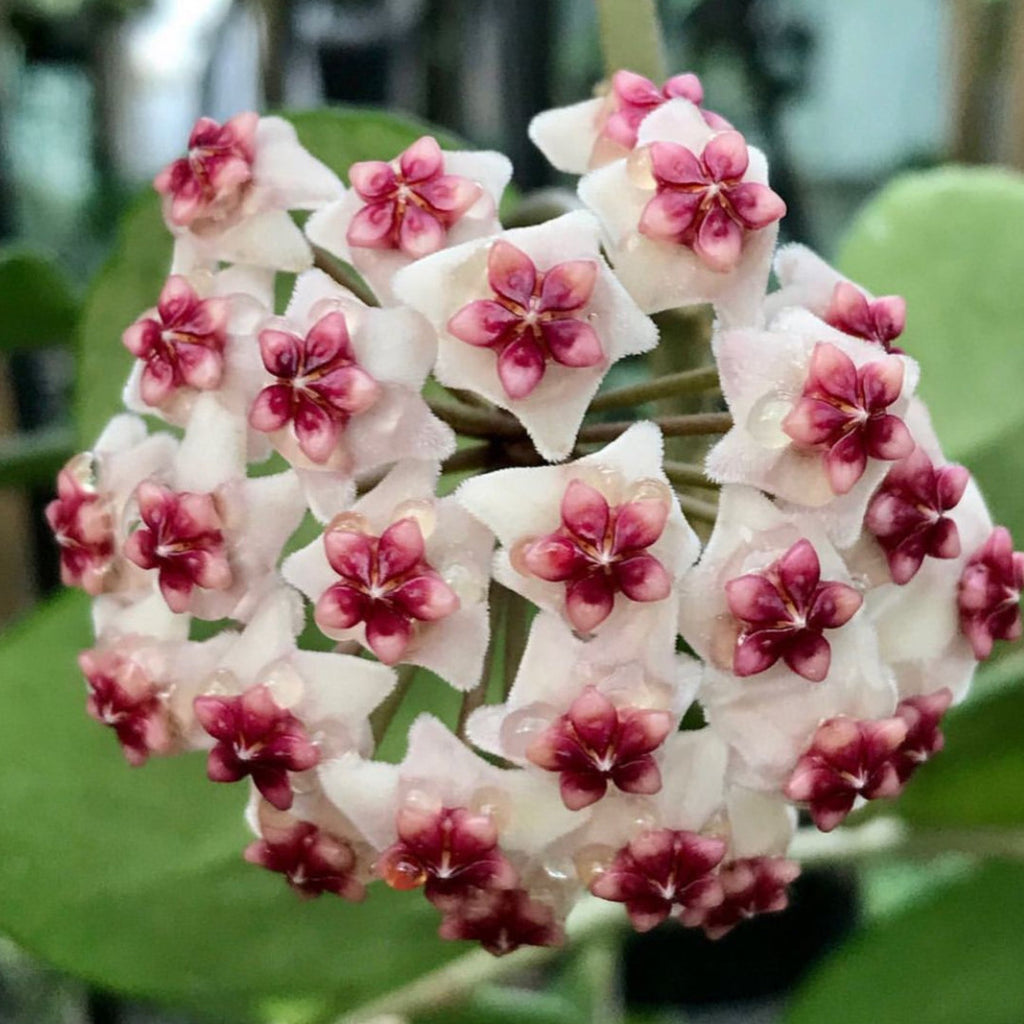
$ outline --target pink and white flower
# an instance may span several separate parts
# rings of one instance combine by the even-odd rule
[[[992,534],[992,521],[976,483],[958,466],[947,465],[923,403],[913,399],[906,420],[919,445],[914,454],[889,472],[896,475],[895,485],[887,476],[869,505],[862,537],[846,555],[853,570],[874,584],[865,594],[865,613],[875,627],[883,659],[894,672],[900,698],[924,696],[946,688],[959,701],[966,693],[978,664],[969,621],[965,623],[959,607],[962,582],[972,557],[981,551]]]
[[[124,390],[124,404],[135,413],[159,416],[178,426],[185,426],[198,393],[214,392],[222,404],[234,413],[243,416],[259,388],[262,374],[255,338],[257,326],[273,309],[273,272],[263,269],[237,266],[215,273],[197,268],[187,275],[173,273],[165,283],[156,306],[143,313],[122,335],[123,344],[137,357]],[[255,459],[270,450],[260,434],[250,438],[250,453]]]
[[[782,511],[752,488],[724,487],[717,522],[700,562],[683,583],[679,631],[707,665],[699,696],[711,728],[735,750],[737,782],[758,789],[773,789],[783,783],[820,720],[841,714],[870,718],[891,714],[896,704],[895,680],[880,656],[876,636],[848,570],[815,517]]]
[[[467,243],[420,261],[400,273],[395,280],[395,295],[427,317],[439,334],[436,376],[446,386],[473,391],[514,414],[523,424],[541,455],[552,462],[569,455],[585,411],[610,366],[624,356],[648,351],[657,344],[657,329],[635,306],[601,258],[596,222],[581,210],[534,227],[512,230],[494,238]]]
[[[315,620],[322,631],[337,640],[354,639],[368,647],[386,664],[411,663],[431,669],[459,689],[468,690],[478,683],[489,638],[487,591],[493,539],[489,531],[476,521],[452,498],[434,498],[438,464],[408,460],[396,466],[378,486],[330,522],[321,537],[285,560],[284,577],[315,603]]]
[[[629,70],[619,70],[613,75],[607,95],[560,108],[545,111],[533,117],[528,129],[530,138],[555,168],[571,174],[582,174],[627,155],[636,145],[638,131],[645,118],[670,100],[682,99],[700,107],[704,97],[703,87],[695,74],[683,73],[672,76],[660,86],[643,76]],[[730,128],[729,122],[711,111],[701,109],[700,114],[711,128],[718,129]]]
[[[94,597],[105,592],[129,592],[145,585],[145,580],[124,557],[122,548],[128,527],[130,501],[137,485],[146,477],[167,478],[178,446],[176,440],[167,434],[148,435],[144,422],[132,415],[118,415],[110,421],[91,452],[81,453],[70,460],[57,475],[57,497],[46,507],[46,517],[60,551],[61,577],[65,586],[78,586]]]
[[[696,558],[700,543],[682,514],[661,467],[662,445],[660,433],[652,423],[637,423],[603,450],[563,466],[503,470],[471,479],[459,488],[457,500],[497,535],[501,547],[495,557],[494,578],[544,609],[564,617],[580,634],[596,634],[601,642],[636,655],[628,638],[643,635],[643,662],[656,676],[671,678],[675,668],[674,637],[677,600],[674,587]]]
[[[712,302],[720,318],[728,325],[753,325],[759,320],[779,220],[786,210],[783,202],[767,185],[767,163],[759,150],[749,149],[739,132],[711,130],[693,104],[675,99],[646,118],[639,128],[638,147],[627,157],[586,175],[579,184],[580,199],[599,217],[615,273],[645,312]]]
[[[352,499],[354,476],[405,458],[442,459],[454,451],[454,438],[449,428],[432,415],[419,392],[434,360],[435,344],[430,325],[409,309],[380,310],[368,307],[321,272],[315,269],[300,276],[284,316],[264,322],[258,336],[264,367],[264,386],[248,411],[250,426],[267,434],[279,451],[297,468],[314,514],[326,520]]]
[[[680,654],[673,677],[665,680],[654,679],[624,646],[614,660],[602,661],[600,656],[610,654],[578,640],[558,616],[542,612],[535,620],[513,684],[505,703],[478,708],[467,721],[467,737],[479,748],[520,765],[533,765],[552,774],[569,809],[585,808],[615,790],[627,793],[655,793],[662,787],[658,750],[692,701],[700,677],[696,661]]]
[[[844,715],[825,721],[818,727],[806,752],[802,754],[785,786],[785,794],[790,799],[807,805],[816,826],[822,831],[830,831],[848,815],[859,798],[867,800],[896,797],[902,790],[903,783],[894,760],[907,736],[908,726],[903,718],[896,716],[875,720],[858,720]]]
[[[312,215],[305,227],[307,237],[316,245],[351,264],[361,273],[383,305],[395,304],[390,282],[397,272],[414,261],[448,247],[493,234],[500,230],[496,209],[513,170],[506,156],[495,152],[442,151],[432,136],[423,136],[390,162],[372,161],[354,163],[348,172],[352,188],[345,196]]]
[[[259,838],[246,848],[244,856],[248,862],[283,875],[289,885],[301,899],[311,899],[330,893],[352,902],[360,902],[365,896],[365,874],[357,845],[348,838],[288,812],[279,811],[266,801],[260,801],[257,813]]]
[[[911,453],[914,441],[904,422],[918,375],[917,364],[906,357],[884,353],[878,346],[839,333],[803,310],[791,309],[777,315],[769,331],[745,328],[718,330],[713,341],[723,391],[735,425],[707,455],[706,466],[711,477],[721,482],[754,485],[796,507],[820,508],[834,542],[846,547],[858,537],[868,500],[893,463]]]
[[[250,112],[240,114],[221,125],[209,118],[200,118],[190,134],[187,154],[157,174],[153,185],[163,198],[165,222],[177,239],[176,264],[189,266],[220,261],[298,272],[312,265],[312,255],[300,229],[293,223],[288,210],[313,210],[341,196],[344,188],[333,173],[300,145],[294,127],[279,117],[262,117]]]
[[[493,953],[510,951],[499,939],[503,929],[510,940],[552,942],[561,935],[560,922],[567,907],[556,893],[566,886],[555,886],[543,870],[544,853],[577,822],[542,781],[523,771],[497,769],[476,755],[435,718],[423,714],[410,726],[408,752],[400,765],[363,761],[350,754],[324,763],[318,771],[325,794],[380,854],[375,871],[389,884],[399,889],[425,887],[427,897],[446,914],[442,938],[480,938]]]
[[[249,776],[266,800],[280,810],[288,810],[294,801],[293,776],[310,771],[321,759],[352,751],[368,752],[373,744],[367,718],[395,686],[395,674],[383,666],[346,654],[299,651],[295,639],[304,622],[297,594],[282,586],[266,596],[241,634],[224,650],[193,701],[194,715],[207,737],[196,745],[209,749],[208,774],[213,782],[233,782]]]
[[[302,518],[303,504],[298,480],[291,471],[247,480],[245,473],[246,432],[244,422],[220,405],[214,395],[205,394],[197,400],[184,438],[176,453],[173,470],[163,480],[147,478],[137,486],[134,500],[140,522],[125,542],[125,556],[142,569],[151,572],[171,610],[209,619],[231,617],[245,621],[277,579],[274,568],[281,549]]]
[[[888,352],[902,352],[892,344],[902,335],[906,321],[906,302],[901,296],[891,295],[876,297],[841,275],[807,247],[797,244],[790,244],[779,249],[774,262],[774,269],[780,288],[768,296],[765,302],[765,312],[769,321],[781,310],[790,307],[805,308],[835,329],[853,337],[877,344]]]

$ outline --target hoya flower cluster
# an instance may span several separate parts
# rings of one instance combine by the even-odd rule
[[[437,908],[442,938],[476,940],[493,953],[561,942],[567,914],[583,893],[621,903],[639,931],[672,916],[717,938],[751,915],[782,909],[799,867],[786,857],[800,808],[828,832],[862,801],[895,796],[943,743],[940,721],[997,641],[1018,638],[1024,557],[992,522],[968,471],[945,460],[916,389],[919,365],[898,346],[906,311],[899,296],[873,297],[799,245],[774,250],[784,203],[769,185],[765,157],[709,110],[693,74],[658,85],[622,70],[603,98],[539,115],[530,135],[558,168],[580,174],[581,209],[533,227],[503,231],[496,212],[512,168],[499,153],[443,152],[431,137],[348,169],[348,187],[300,146],[289,123],[252,114],[196,124],[185,155],[155,179],[176,249],[168,281],[122,337],[136,362],[123,394],[128,409],[62,471],[47,515],[61,550],[63,580],[92,596],[96,645],[80,655],[91,716],[114,731],[127,760],[205,750],[210,780],[250,786],[248,860],[283,876],[300,895],[362,900],[371,881],[421,893]],[[613,363],[659,345],[652,312],[711,303],[717,316],[711,344],[731,424],[706,455],[707,479],[721,486],[715,524],[703,546],[671,482],[681,478],[657,421],[593,423],[587,412]],[[399,703],[432,692],[430,673],[466,695],[457,726],[424,712],[411,724],[399,764],[374,757]],[[380,303],[370,306],[313,263],[356,268]],[[284,274],[297,275],[283,312],[273,299]],[[291,211],[313,210],[300,231]],[[780,288],[767,294],[772,259]]]

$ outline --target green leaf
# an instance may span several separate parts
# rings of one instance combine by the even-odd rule
[[[121,407],[121,395],[134,358],[121,342],[121,334],[141,313],[155,305],[170,268],[172,240],[163,223],[158,199],[154,192],[138,197],[123,219],[114,251],[93,283],[88,295],[79,329],[79,360],[76,399],[76,423],[80,447],[87,447],[94,442],[106,423]]]
[[[922,827],[963,828],[991,826],[1024,826],[1024,745],[1021,741],[1021,724],[1024,720],[1024,685],[982,693],[949,713],[943,727],[946,738],[945,750],[919,770],[901,798],[898,807],[899,814],[913,825]]]
[[[466,148],[466,143],[451,133],[411,116],[400,116],[372,109],[336,107],[325,109],[281,114],[295,126],[301,144],[346,182],[348,169],[353,162],[372,159],[389,160],[424,134],[432,134],[445,149]]]
[[[399,894],[376,885],[366,903],[355,906],[330,897],[304,903],[295,898],[280,877],[242,862],[241,851],[249,840],[242,818],[246,788],[206,782],[202,755],[154,761],[137,771],[126,766],[111,733],[87,718],[74,652],[90,644],[87,601],[69,593],[42,610],[0,641],[0,747],[4,752],[4,784],[0,789],[0,928],[41,958],[104,987],[167,1003],[192,1007],[219,1021],[309,1022],[380,995],[464,951],[465,947],[437,940],[438,914],[417,894]]]
[[[948,457],[964,461],[977,477],[996,517],[1024,537],[1024,509],[1018,482],[1024,472],[1024,447],[1019,441],[1024,424],[1024,404],[1020,400],[1020,384],[1024,377],[1024,346],[1021,342],[1021,325],[1024,321],[1024,290],[1021,286],[1021,252],[1024,223],[1024,176],[996,168],[950,167],[902,176],[880,192],[860,213],[841,248],[839,263],[844,273],[877,294],[901,293],[908,300],[908,329],[899,343],[922,364],[921,389]]]
[[[70,343],[78,313],[79,304],[62,271],[52,262],[37,253],[19,247],[0,251],[0,351],[25,351],[56,345],[66,345]]]
[[[820,965],[796,995],[783,1021],[787,1024],[933,1024],[1017,1024],[1024,1001],[1024,927],[1024,865],[992,862],[968,877],[932,891],[931,897],[864,929]]]

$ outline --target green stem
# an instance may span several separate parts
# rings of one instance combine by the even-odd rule
[[[457,735],[465,739],[465,726],[472,712],[485,703],[494,667],[497,637],[506,619],[509,601],[510,592],[492,579],[489,589],[489,626],[490,634],[480,678],[476,685],[463,695],[456,728]]]
[[[627,69],[646,76],[660,84],[667,77],[664,50],[655,0],[596,0],[601,45],[606,71],[609,76],[619,69]]]
[[[683,486],[690,486],[713,490],[719,489],[720,485],[708,478],[703,467],[696,464],[671,460],[664,460],[663,468],[666,475],[673,484]]]
[[[376,1018],[408,1016],[428,1008],[432,1009],[458,1003],[481,984],[500,980],[545,962],[559,953],[559,949],[548,947],[524,947],[508,955],[497,958],[483,950],[475,950],[393,991],[342,1016],[334,1024],[368,1024]],[[604,933],[623,929],[625,921],[622,906],[593,898],[580,903],[571,916],[567,930],[570,946]]]
[[[507,605],[503,665],[504,676],[502,689],[503,699],[507,699],[511,687],[517,674],[529,633],[529,619],[526,599],[516,595],[510,595]]]
[[[403,701],[407,695],[418,671],[417,666],[405,664],[398,668],[396,686],[384,701],[370,716],[371,731],[377,748],[382,743],[390,725]]]
[[[427,402],[433,413],[459,433],[471,437],[518,437],[525,434],[525,430],[515,418],[506,413],[496,410],[475,407],[452,400],[431,400]]]
[[[490,444],[480,444],[465,447],[458,450],[442,462],[442,474],[458,473],[470,470],[488,468],[494,459],[494,453]]]
[[[712,524],[716,523],[718,508],[716,504],[676,492],[677,499],[682,510],[687,517],[693,519]]]
[[[336,282],[350,291],[359,299],[367,305],[376,307],[380,305],[376,296],[358,273],[348,265],[320,247],[313,246],[314,266],[324,272]]]
[[[714,412],[683,415],[671,415],[655,418],[653,422],[657,424],[665,436],[688,436],[721,434],[727,432],[732,426],[732,419],[729,413]],[[583,426],[578,435],[578,442],[582,443],[610,441],[615,439],[633,425],[633,421],[618,421],[614,422],[590,424]]]
[[[589,411],[596,412],[629,407],[664,398],[712,392],[719,388],[718,368],[712,365],[668,374],[646,381],[598,394],[590,404]]]

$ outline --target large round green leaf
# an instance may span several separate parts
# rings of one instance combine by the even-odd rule
[[[938,889],[928,898],[866,928],[823,963],[798,992],[785,1017],[785,1024],[1015,1024],[1024,1017],[1024,927],[1024,865],[993,862],[972,874]]]
[[[367,902],[356,906],[328,896],[308,903],[296,899],[280,877],[242,862],[241,852],[249,839],[242,818],[246,787],[209,784],[201,755],[153,762],[135,771],[124,763],[112,734],[84,715],[84,688],[74,662],[75,651],[90,644],[87,601],[68,594],[39,612],[0,642],[0,747],[5,755],[0,795],[0,927],[34,953],[65,970],[120,991],[197,1009],[217,1020],[308,1021],[373,998],[463,951],[436,938],[437,914],[421,897],[374,887]]]
[[[900,177],[869,202],[854,223],[841,249],[839,264],[844,272],[877,294],[900,293],[908,300],[908,327],[900,343],[922,364],[921,390],[948,455],[966,463],[980,481],[996,516],[1024,536],[1024,508],[1019,483],[1024,470],[1024,403],[1020,392],[1024,374],[1024,291],[1024,176],[995,168],[949,167]]]

